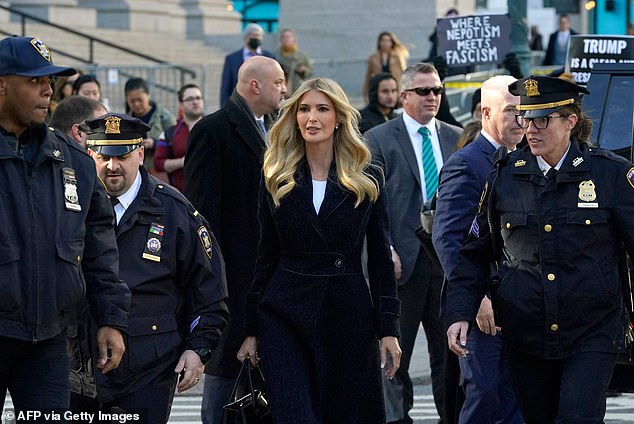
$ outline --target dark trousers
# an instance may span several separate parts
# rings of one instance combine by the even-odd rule
[[[56,411],[61,414],[68,407],[70,394],[69,371],[69,361],[66,351],[66,337],[61,334],[53,338],[35,343],[8,338],[0,337],[0,395],[3,401],[6,395],[7,389],[11,395],[16,414],[20,411],[36,411],[47,412]],[[48,421],[43,416],[36,420],[32,419],[28,422],[44,423],[49,422],[60,422],[60,420]]]
[[[509,354],[509,368],[511,378],[526,424],[592,424],[603,423],[606,407],[606,392],[617,355],[601,352],[582,352],[563,359],[551,360],[533,357],[512,350]]]
[[[170,369],[169,374],[165,374],[160,378],[155,380],[148,386],[135,392],[122,396],[102,405],[102,411],[107,412],[121,412],[138,413],[141,418],[138,423],[147,424],[156,424],[167,423],[170,415],[175,389],[177,382],[177,374]]]
[[[221,424],[222,410],[224,405],[230,402],[231,393],[235,384],[237,376],[232,378],[206,374],[204,380],[204,386],[201,413],[201,419],[203,424]]]
[[[460,423],[489,423],[522,424],[524,421],[510,380],[507,354],[502,345],[503,341],[501,332],[494,336],[482,333],[478,328],[473,328],[469,334],[467,345],[468,355],[459,359],[462,372],[462,385],[465,391],[466,397],[460,416]]]
[[[439,317],[440,305],[440,294],[443,276],[440,269],[432,265],[422,248],[411,277],[404,285],[399,286],[398,292],[401,303],[401,313],[400,320],[402,356],[400,366],[393,380],[384,382],[387,422],[396,423],[412,423],[409,413],[413,406],[413,385],[408,372],[419,326],[422,323],[426,336],[430,361],[432,388],[435,403],[438,414],[442,417],[444,393],[444,357],[445,341],[443,320]]]
[[[461,380],[461,374],[459,360],[458,356],[449,349],[445,336],[444,351],[444,385],[445,391],[444,396],[442,421],[446,424],[459,424],[459,417],[465,398],[464,391],[460,384]]]

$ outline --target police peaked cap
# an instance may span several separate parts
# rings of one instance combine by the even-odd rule
[[[516,106],[522,116],[529,118],[534,118],[546,116],[556,111],[569,104],[579,103],[582,94],[589,94],[589,91],[584,87],[578,85],[566,79],[546,76],[529,76],[516,81],[508,86],[509,92],[516,96],[520,96],[520,104]]]
[[[109,113],[94,119],[89,119],[85,120],[82,126],[87,135],[86,140],[86,145],[95,153],[107,156],[119,156],[124,155],[134,150],[142,144],[145,135],[151,128],[140,119],[121,114]]]
[[[53,64],[52,57],[50,50],[40,39],[32,37],[19,37],[13,36],[0,40],[0,76],[7,76],[14,75],[26,77],[61,76],[70,76],[76,73],[74,69],[67,67],[57,66]]]

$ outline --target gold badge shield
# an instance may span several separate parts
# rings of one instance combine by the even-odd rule
[[[596,200],[595,184],[591,179],[586,181],[582,181],[579,185],[579,196],[578,194],[579,199],[585,202],[592,202]]]

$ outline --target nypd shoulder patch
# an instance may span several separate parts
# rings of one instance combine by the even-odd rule
[[[200,240],[203,248],[205,252],[209,259],[212,259],[212,240],[210,234],[205,226],[200,226],[197,231]]]
[[[634,187],[634,167],[633,167],[628,171],[626,176],[627,180],[632,187],[633,189]]]

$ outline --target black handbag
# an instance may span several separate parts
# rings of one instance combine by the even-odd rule
[[[243,363],[230,397],[230,403],[223,406],[222,417],[221,424],[272,424],[272,418],[269,404],[266,396],[264,384],[265,380],[259,367],[254,367],[249,359],[245,359]]]

